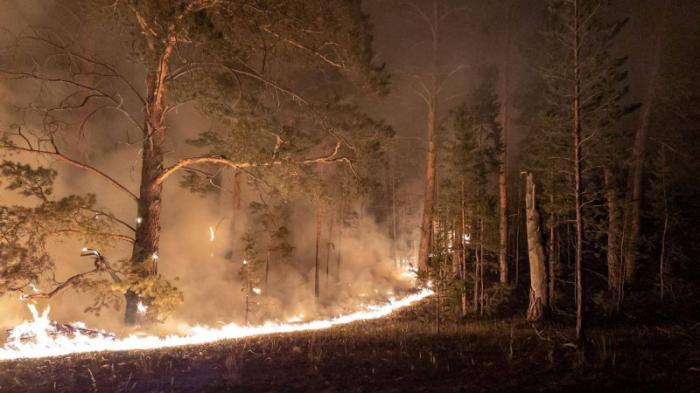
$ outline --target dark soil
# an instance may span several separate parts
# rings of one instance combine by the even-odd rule
[[[0,392],[332,392],[560,392],[700,392],[700,324],[648,325],[617,324],[613,327],[592,329],[585,354],[576,350],[570,339],[571,331],[559,326],[541,326],[536,328],[520,319],[444,324],[437,334],[434,323],[427,318],[429,307],[421,306],[382,320],[357,323],[324,331],[258,337],[204,345],[152,351],[82,354],[57,358],[0,362]]]

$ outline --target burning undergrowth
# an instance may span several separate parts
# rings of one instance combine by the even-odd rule
[[[243,326],[233,323],[212,327],[198,325],[185,327],[186,333],[182,335],[171,335],[162,337],[143,334],[133,334],[123,338],[119,338],[110,333],[88,329],[81,323],[70,325],[56,323],[49,319],[49,308],[40,314],[34,305],[30,305],[34,320],[22,323],[10,331],[7,343],[0,350],[0,359],[33,358],[64,355],[74,353],[109,351],[140,350],[209,343],[222,340],[269,334],[324,329],[357,321],[380,318],[432,295],[431,289],[422,289],[417,292],[399,299],[390,299],[388,303],[362,307],[360,311],[321,320],[281,323],[270,322],[257,326]]]

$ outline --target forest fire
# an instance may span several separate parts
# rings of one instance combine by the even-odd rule
[[[188,335],[172,335],[164,337],[134,334],[123,338],[118,338],[106,332],[86,329],[82,323],[73,323],[78,328],[66,329],[49,319],[50,306],[40,314],[33,303],[28,305],[33,317],[32,321],[21,323],[12,330],[5,345],[0,348],[0,360],[61,356],[76,353],[154,349],[187,345],[211,343],[216,341],[262,335],[325,329],[353,322],[384,317],[399,309],[413,304],[432,295],[433,291],[428,288],[422,288],[417,292],[399,299],[390,299],[388,303],[368,306],[363,310],[326,319],[301,322],[303,316],[294,317],[286,323],[269,322],[258,326],[243,326],[231,323],[218,327],[213,327],[197,325],[189,327]]]
[[[495,392],[648,391],[698,392],[700,373],[700,181],[700,0],[277,0],[1,0],[0,15],[0,392],[84,392],[491,391]]]

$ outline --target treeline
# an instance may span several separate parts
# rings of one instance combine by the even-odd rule
[[[624,310],[641,306],[663,308],[665,304],[691,304],[698,285],[698,246],[692,235],[698,216],[698,140],[700,119],[696,104],[700,93],[699,83],[690,76],[698,60],[698,18],[680,18],[685,8],[670,2],[660,2],[654,15],[654,35],[650,38],[653,51],[640,87],[640,99],[629,94],[631,83],[628,72],[630,60],[619,40],[629,19],[605,2],[592,0],[548,1],[536,47],[524,50],[529,71],[517,91],[508,88],[508,68],[499,63],[484,70],[479,82],[463,104],[452,109],[440,130],[435,211],[432,222],[432,247],[424,271],[442,296],[445,315],[476,315],[509,313],[528,296],[527,318],[531,321],[575,315],[577,340],[584,340],[589,311],[597,316],[618,315]],[[506,134],[513,122],[526,133],[520,145],[508,147]],[[507,188],[498,186],[507,163]],[[520,114],[511,120],[508,111]]]

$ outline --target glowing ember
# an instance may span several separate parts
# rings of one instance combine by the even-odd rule
[[[138,302],[137,307],[137,312],[141,314],[145,314],[147,312],[148,308],[148,306],[147,306],[141,302]]]
[[[368,306],[365,310],[324,320],[318,320],[299,323],[294,323],[290,318],[290,323],[275,323],[269,322],[259,326],[242,326],[232,323],[219,327],[191,326],[187,335],[181,336],[172,335],[164,337],[132,335],[120,339],[103,332],[92,335],[84,335],[79,330],[69,335],[56,331],[48,316],[49,307],[39,314],[34,305],[29,304],[34,320],[24,322],[13,329],[5,345],[0,348],[0,360],[24,358],[37,358],[89,352],[106,351],[140,350],[209,343],[221,340],[261,335],[325,329],[357,321],[380,318],[386,316],[399,309],[415,303],[433,294],[431,289],[421,289],[420,291],[400,299],[390,299],[387,304]]]
[[[260,295],[262,291],[260,288],[252,288],[252,290],[255,294]]]

